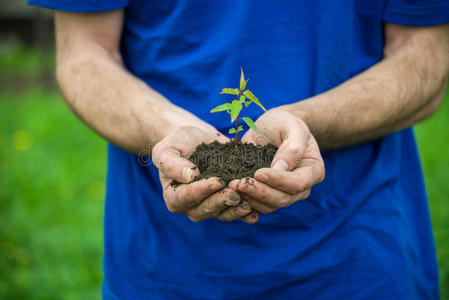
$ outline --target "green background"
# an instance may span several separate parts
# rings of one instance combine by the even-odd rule
[[[99,299],[102,271],[102,223],[106,162],[106,143],[73,116],[67,108],[55,88],[42,88],[42,84],[33,78],[42,66],[42,60],[51,62],[43,68],[53,69],[52,54],[43,54],[36,50],[7,46],[10,48],[0,48],[0,69],[2,73],[0,80],[0,299]],[[424,170],[437,246],[440,271],[440,283],[443,299],[449,299],[449,183],[449,93],[447,92],[442,105],[435,115],[415,127]]]

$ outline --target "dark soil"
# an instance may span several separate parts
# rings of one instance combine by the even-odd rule
[[[238,142],[237,150],[233,141],[223,144],[216,141],[209,144],[203,143],[199,145],[189,159],[199,168],[200,174],[194,181],[217,176],[223,180],[226,186],[234,179],[240,179],[246,177],[253,177],[255,172],[261,168],[269,167],[277,150],[276,146],[269,144],[262,146],[255,146],[254,144]]]

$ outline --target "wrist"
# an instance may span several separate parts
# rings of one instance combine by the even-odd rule
[[[284,111],[289,113],[302,120],[307,126],[308,124],[308,115],[305,109],[301,108],[301,105],[298,103],[294,103],[290,104],[284,105],[274,108],[273,111]]]
[[[149,137],[150,143],[154,145],[164,138],[172,133],[185,127],[195,127],[203,129],[209,131],[214,129],[212,126],[205,122],[189,112],[177,106],[170,104],[159,111],[157,119],[160,121],[155,122],[154,118],[148,120],[148,126],[154,129],[149,131],[150,135]]]

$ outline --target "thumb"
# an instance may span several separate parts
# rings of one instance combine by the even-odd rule
[[[189,183],[193,181],[195,177],[199,175],[199,169],[190,161],[182,157],[180,152],[178,150],[171,148],[167,148],[156,145],[153,149],[152,154],[152,159],[155,166],[164,174],[175,181],[182,183]]]
[[[296,127],[297,128],[287,128],[282,134],[283,137],[280,145],[275,155],[271,164],[271,168],[278,170],[284,171],[288,171],[293,169],[302,160],[306,146],[307,138],[307,132],[305,132]]]

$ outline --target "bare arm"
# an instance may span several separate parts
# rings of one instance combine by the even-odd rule
[[[132,152],[136,153],[155,144],[179,126],[185,126],[189,125],[210,129],[210,126],[182,108],[175,106],[164,97],[127,71],[123,66],[119,50],[119,44],[123,23],[123,10],[98,13],[77,13],[55,12],[56,39],[57,49],[57,79],[67,104],[76,115],[106,139]]]
[[[385,24],[385,37],[384,60],[332,90],[300,102],[281,107],[304,120],[317,140],[321,148],[336,148],[378,138],[385,135],[408,127],[431,115],[438,107],[442,99],[449,75],[449,24],[429,27],[409,27],[390,24]]]
[[[210,142],[216,139],[225,143],[227,138],[219,133],[215,128],[183,109],[174,105],[163,96],[127,71],[123,66],[118,49],[123,23],[123,10],[101,13],[71,13],[55,12],[57,51],[57,79],[68,105],[83,121],[108,140],[115,144],[135,153],[146,150],[152,145],[152,159],[159,172],[165,202],[169,210],[176,213],[185,213],[192,221],[201,221],[211,217],[226,221],[241,219],[249,223],[257,222],[258,215],[236,192],[224,187],[222,182],[216,177],[190,183],[199,172],[186,157],[202,142]],[[184,183],[174,188],[171,184],[174,180]]]
[[[278,208],[289,205],[308,196],[312,187],[324,178],[324,167],[314,142],[314,136],[321,149],[342,147],[361,142],[375,139],[395,131],[403,129],[423,119],[433,113],[440,104],[449,75],[449,24],[430,27],[409,27],[386,24],[384,58],[381,62],[337,87],[329,91],[306,100],[277,108],[267,112],[255,122],[260,129],[258,133],[266,136],[270,142],[277,143],[280,147],[270,168],[258,170],[254,176],[255,180],[249,181],[232,182],[231,188],[237,190],[248,199],[252,207],[263,213],[269,213]],[[249,132],[242,138],[250,141],[255,139],[253,133]],[[282,124],[281,128],[272,124]]]

